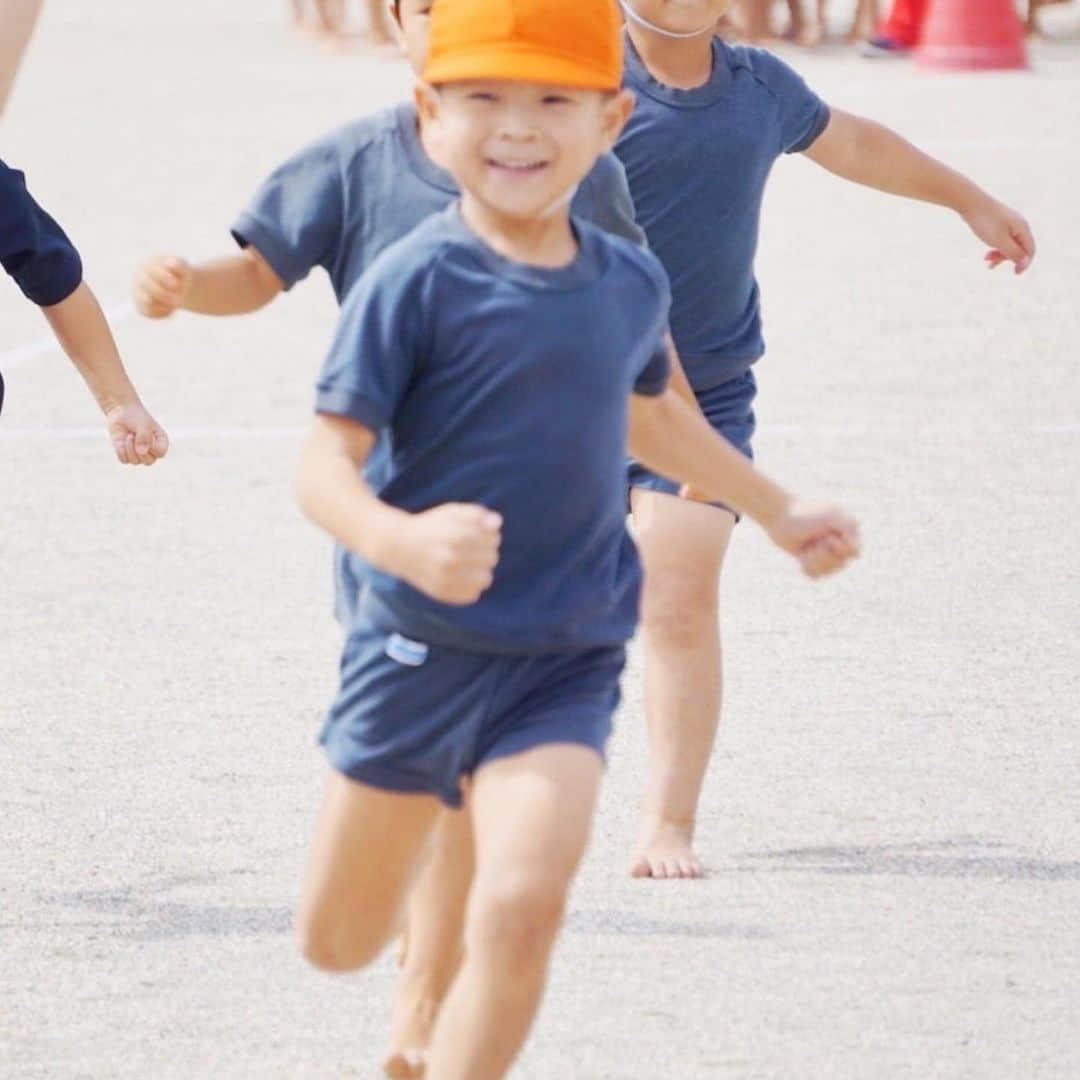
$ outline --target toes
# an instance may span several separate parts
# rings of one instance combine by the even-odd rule
[[[383,1064],[384,1075],[392,1080],[413,1080],[424,1077],[426,1066],[426,1055],[420,1050],[405,1050],[391,1053],[385,1060]]]

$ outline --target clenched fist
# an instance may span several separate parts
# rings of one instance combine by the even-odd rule
[[[411,516],[397,539],[397,549],[388,561],[392,572],[434,599],[448,604],[467,605],[476,602],[491,584],[499,556],[502,520],[500,515],[478,505],[448,503]]]
[[[176,256],[156,255],[146,260],[136,272],[133,284],[133,296],[137,310],[147,318],[161,319],[169,316],[182,307],[193,276],[192,268],[186,261]]]

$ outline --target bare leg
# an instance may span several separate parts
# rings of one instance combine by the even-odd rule
[[[344,31],[344,0],[314,0],[322,32],[332,38],[340,38]]]
[[[355,970],[373,961],[397,929],[405,895],[442,808],[433,796],[396,794],[364,785],[331,770],[327,779],[321,810],[312,844],[297,922],[302,951],[311,964],[332,972]]]
[[[421,1077],[439,1009],[462,962],[465,910],[474,869],[473,839],[470,812],[466,810],[445,813],[435,831],[430,854],[410,894],[407,912],[407,933],[396,990],[390,1045],[383,1068],[389,1078]]]
[[[851,42],[863,40],[872,36],[876,32],[880,18],[878,0],[858,0],[855,16],[848,39]]]
[[[787,0],[789,22],[784,37],[794,41],[802,41],[807,29],[802,6],[802,0]]]
[[[771,0],[742,0],[740,7],[741,15],[739,28],[741,37],[748,42],[760,42],[773,36],[770,12]]]
[[[393,44],[394,40],[386,17],[386,6],[383,0],[366,0],[368,24],[368,37],[374,44],[381,45]]]
[[[645,661],[645,705],[649,739],[649,763],[639,843],[631,864],[631,873],[637,877],[681,878],[702,876],[702,867],[692,845],[697,806],[719,722],[722,680],[718,593],[720,572],[736,519],[728,511],[637,488],[632,493],[635,530],[645,569],[642,620]]]
[[[602,758],[592,750],[579,745],[551,744],[488,763],[474,777],[473,814],[476,839],[476,876],[468,907],[465,962],[438,1019],[427,1074],[428,1080],[498,1080],[506,1074],[527,1035],[542,997],[551,949],[561,923],[568,889],[586,846],[602,773]]]

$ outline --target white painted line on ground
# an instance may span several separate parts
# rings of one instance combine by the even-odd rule
[[[185,440],[214,439],[243,441],[301,438],[308,430],[306,426],[290,425],[286,426],[202,426],[166,428],[172,442]],[[105,426],[33,426],[4,428],[0,423],[0,441],[73,441],[102,438]],[[879,426],[871,427],[860,425],[845,426],[776,425],[760,428],[759,435],[763,437],[789,437],[810,438],[815,437],[862,438],[871,433],[889,434],[889,430]],[[1011,427],[1011,431],[1032,436],[1049,435],[1080,435],[1080,422],[1068,424],[1038,425],[1025,428]],[[930,434],[961,436],[993,435],[999,429],[987,427],[983,429],[950,425],[922,426],[919,431]],[[909,427],[897,426],[891,434],[902,435],[910,431]]]
[[[39,357],[59,350],[59,346],[54,337],[48,336],[0,355],[0,372],[10,372]],[[114,327],[126,321],[136,313],[132,300],[124,300],[103,310],[109,325]]]

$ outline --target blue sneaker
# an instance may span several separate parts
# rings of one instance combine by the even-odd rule
[[[913,51],[913,47],[905,44],[894,38],[883,35],[877,35],[859,43],[858,50],[863,57],[872,59],[889,58],[902,58],[910,55]]]

